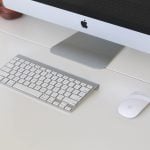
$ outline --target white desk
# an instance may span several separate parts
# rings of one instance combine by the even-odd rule
[[[2,86],[0,86],[0,149],[3,150],[79,150],[150,150],[150,108],[147,108],[140,116],[135,119],[131,120],[126,119],[117,114],[117,109],[118,105],[126,96],[135,91],[142,91],[148,94],[150,93],[150,72],[149,68],[150,62],[150,56],[126,48],[122,53],[115,58],[113,62],[109,65],[107,69],[99,70],[93,69],[54,55],[49,52],[50,47],[74,33],[75,31],[70,30],[25,16],[23,18],[13,21],[7,21],[0,18],[0,65],[2,65],[15,55],[20,54],[36,59],[42,62],[72,73],[98,83],[101,85],[100,90],[91,95],[77,110],[70,114],[63,113],[52,107],[26,96]],[[142,60],[139,64],[137,68],[137,61]],[[142,69],[142,71],[138,71],[137,69]],[[147,65],[144,69],[143,65]]]

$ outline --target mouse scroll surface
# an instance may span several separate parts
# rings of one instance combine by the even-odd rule
[[[135,118],[137,116],[143,111],[145,107],[149,105],[150,101],[150,98],[143,95],[137,94],[131,94],[130,96],[123,101],[120,105],[118,110],[119,114],[127,118]]]

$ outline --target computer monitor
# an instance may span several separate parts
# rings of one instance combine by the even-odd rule
[[[97,63],[100,57],[97,51],[103,47],[104,49],[101,54],[107,51],[104,47],[104,45],[108,45],[107,52],[109,57],[116,55],[121,48],[120,44],[143,52],[150,53],[150,6],[150,1],[146,0],[99,0],[53,0],[55,1],[49,0],[4,0],[4,5],[9,8],[44,20],[50,22],[74,29],[81,32],[86,34],[77,34],[73,37],[69,38],[72,39],[61,43],[55,47],[62,50],[57,50],[64,55],[68,55],[69,51],[66,47],[66,43],[71,43],[74,39],[74,45],[80,44],[83,49],[89,49],[92,51],[83,52],[82,51],[83,55],[89,53],[94,58],[90,60],[89,58],[85,59],[79,57],[82,55],[76,55],[76,53],[72,52],[73,59],[76,59],[80,62],[88,63],[91,62]],[[111,44],[105,41],[100,42],[100,38],[113,42]],[[65,54],[62,49],[67,49]],[[97,49],[94,55],[93,53],[94,49]],[[114,42],[120,45],[115,46]],[[61,49],[59,45],[63,45]],[[101,59],[105,58],[102,55]],[[72,44],[70,44],[69,47],[70,48]],[[106,62],[109,60],[105,59],[105,60]],[[93,64],[91,66],[95,67]],[[89,42],[92,41],[92,43]]]

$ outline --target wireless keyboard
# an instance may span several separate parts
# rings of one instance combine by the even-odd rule
[[[84,98],[95,90],[98,89],[99,85],[76,76],[70,74],[39,62],[29,58],[21,55],[17,55],[5,65],[0,69],[0,83],[21,92],[36,98],[42,101],[57,107],[61,109],[66,111],[71,112],[79,105]]]

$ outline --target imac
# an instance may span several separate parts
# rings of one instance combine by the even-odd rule
[[[69,0],[15,0],[4,0],[4,5],[9,8],[28,15],[42,19],[46,21],[61,25],[75,30],[80,31],[78,33],[63,41],[57,45],[52,48],[51,51],[56,54],[62,55],[95,68],[101,67],[102,68],[106,66],[120,51],[125,46],[138,50],[143,52],[150,53],[150,11],[150,2],[146,0],[107,0],[77,0],[73,1]]]

